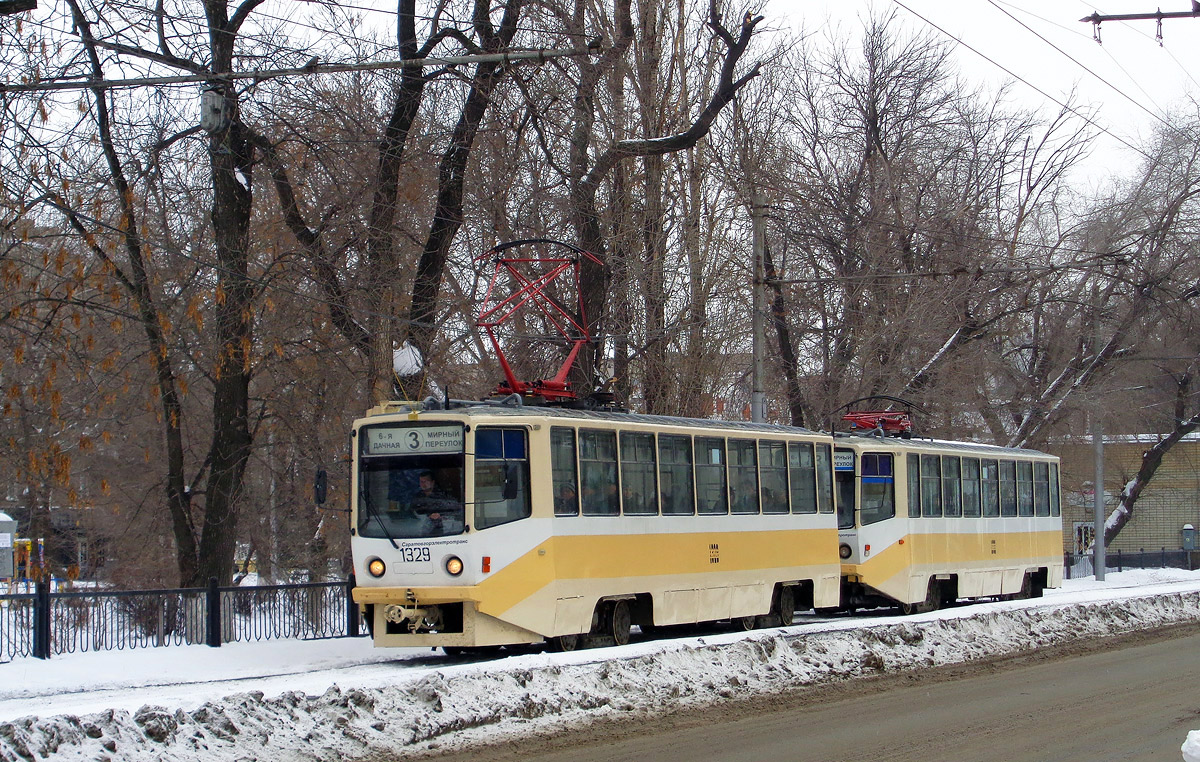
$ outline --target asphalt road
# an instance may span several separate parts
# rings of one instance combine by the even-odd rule
[[[1131,636],[1108,642],[1093,641],[1013,659],[858,681],[760,701],[732,703],[693,714],[676,714],[633,722],[599,724],[550,737],[438,757],[456,762],[495,762],[518,759],[528,762],[649,762],[671,760],[715,762],[1137,762],[1180,762],[1180,747],[1190,730],[1200,729],[1200,628],[1190,627]]]

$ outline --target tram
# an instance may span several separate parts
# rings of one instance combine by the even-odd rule
[[[747,627],[791,623],[794,610],[838,607],[842,574],[834,498],[833,443],[829,435],[790,427],[521,405],[515,396],[508,401],[441,408],[437,403],[380,405],[352,428],[351,540],[357,584],[352,595],[363,611],[377,646],[439,646],[449,650],[546,642],[562,651],[595,643],[627,643],[634,624],[646,631],[663,626],[733,619]]]
[[[842,580],[841,608],[867,608],[897,604],[904,613],[928,612],[956,600],[986,597],[1024,598],[1040,596],[1044,589],[1062,586],[1063,564],[1058,458],[1038,451],[955,442],[884,437],[837,437],[834,454]]]
[[[795,610],[896,606],[908,613],[929,610],[960,598],[1032,596],[1062,583],[1058,459],[1035,451],[913,439],[907,413],[850,413],[844,418],[878,436],[847,436],[769,424],[653,416],[584,407],[568,381],[574,358],[591,340],[578,281],[580,264],[597,257],[572,245],[540,238],[500,244],[479,259],[492,258],[497,266],[476,325],[493,343],[505,378],[488,401],[385,402],[352,424],[350,530],[356,585],[353,593],[377,646],[430,646],[452,651],[544,642],[559,650],[629,642],[632,629],[733,620],[747,628],[791,624]],[[524,305],[535,304],[570,349],[554,377],[535,381],[518,380],[497,332]],[[574,273],[574,307],[546,289],[556,278]],[[505,272],[516,285],[511,289],[495,288]]]

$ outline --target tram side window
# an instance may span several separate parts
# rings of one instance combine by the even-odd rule
[[[981,486],[982,512],[984,517],[995,517],[1000,516],[999,483],[998,462],[993,459],[982,459],[981,464]]]
[[[1033,463],[1026,461],[1019,461],[1017,465],[1017,480],[1018,514],[1022,516],[1034,516]]]
[[[708,437],[696,437],[695,442],[696,486],[699,514],[728,514],[727,498],[726,451],[724,438]]]
[[[922,515],[926,517],[938,517],[942,516],[940,457],[936,455],[921,455],[921,481]]]
[[[1050,495],[1049,495],[1051,515],[1055,517],[1060,516],[1060,493],[1058,468],[1057,464],[1050,464]]]
[[[554,498],[554,512],[556,516],[572,516],[579,514],[575,433],[573,429],[560,427],[551,427],[551,463]]]
[[[864,453],[861,457],[861,509],[859,519],[862,526],[895,517],[895,504],[893,462],[893,455],[886,453]]]
[[[976,458],[962,458],[962,501],[963,515],[967,517],[979,517],[981,513],[980,490],[980,461]]]
[[[789,509],[788,502],[787,461],[785,442],[760,441],[758,445],[759,453],[762,513],[767,514],[787,514]]]
[[[817,513],[816,471],[812,443],[790,442],[788,446],[788,457],[790,476],[792,513]]]
[[[658,511],[654,434],[646,432],[620,432],[621,478],[623,509],[626,515],[657,515]]]
[[[663,515],[691,515],[695,513],[695,508],[692,459],[692,442],[690,437],[684,436],[663,434],[658,437],[662,509]]]
[[[908,515],[911,519],[921,517],[920,484],[920,466],[919,455],[911,453],[907,455]]]
[[[526,432],[522,429],[479,428],[475,433],[475,528],[483,529],[529,517],[531,512]],[[506,493],[514,496],[506,499]]]
[[[731,439],[728,443],[730,489],[731,510],[734,514],[755,514],[759,513],[756,446],[754,441]]]
[[[1017,515],[1016,481],[1016,470],[1014,461],[999,461],[999,476],[1001,515],[1007,517]]]
[[[1034,494],[1035,516],[1051,516],[1050,499],[1049,470],[1049,464],[1044,462],[1036,462],[1034,466]]]
[[[961,496],[960,462],[958,457],[942,456],[942,478],[943,488],[942,492],[944,515],[948,517],[957,517],[962,515]]]
[[[833,489],[832,447],[827,444],[817,444],[816,449],[816,471],[817,479],[818,511],[822,513],[831,513],[835,512]]]
[[[579,433],[579,457],[582,494],[582,511],[585,516],[613,516],[619,514],[619,498],[617,468],[616,434],[612,431],[582,429]]]

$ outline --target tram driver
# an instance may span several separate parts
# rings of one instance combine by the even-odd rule
[[[424,470],[419,475],[417,488],[410,499],[411,510],[419,516],[425,516],[436,525],[441,525],[443,519],[463,521],[463,506],[439,486],[431,470]]]

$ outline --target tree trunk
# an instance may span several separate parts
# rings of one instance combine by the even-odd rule
[[[223,89],[230,126],[209,136],[210,163],[214,193],[211,214],[218,267],[215,300],[216,348],[209,476],[206,493],[205,515],[198,550],[196,586],[215,576],[224,585],[232,578],[241,489],[252,442],[248,421],[255,290],[249,276],[249,229],[253,203],[252,174],[255,158],[251,138],[241,121],[236,92],[229,84]],[[213,33],[213,67],[219,71],[231,70],[234,35],[223,2],[208,2],[209,23]]]
[[[799,382],[799,372],[798,359],[792,340],[787,318],[788,310],[786,297],[778,278],[769,243],[764,245],[764,272],[766,280],[772,291],[771,308],[772,322],[774,326],[779,350],[779,363],[784,373],[791,426],[806,427],[806,414],[807,402]]]
[[[1141,494],[1149,485],[1167,453],[1181,440],[1200,426],[1200,412],[1188,418],[1183,418],[1183,409],[1189,395],[1190,375],[1185,374],[1179,382],[1176,398],[1176,425],[1166,437],[1144,452],[1141,465],[1136,476],[1123,487],[1118,505],[1106,519],[1104,535],[1106,547],[1114,539],[1132,518],[1134,507]],[[1101,484],[1097,489],[1103,489]]]
[[[409,330],[410,339],[426,358],[430,357],[435,333],[439,294],[451,245],[463,221],[463,192],[467,163],[481,123],[490,103],[493,91],[507,73],[506,68],[494,63],[482,63],[476,67],[469,92],[448,147],[442,157],[439,169],[439,184],[435,212],[425,246],[418,264],[412,289]],[[482,40],[485,51],[495,53],[507,48],[516,32],[523,9],[523,0],[508,0],[498,32],[493,30],[488,19],[489,6],[484,2],[476,2],[475,27]]]

